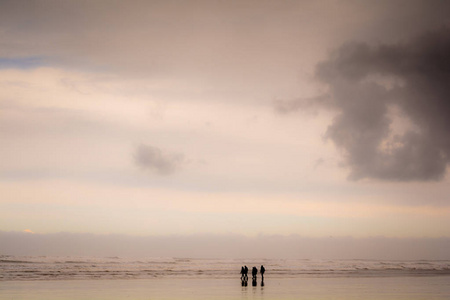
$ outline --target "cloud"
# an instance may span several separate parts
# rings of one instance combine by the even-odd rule
[[[440,180],[445,176],[446,168],[450,161],[450,62],[450,28],[444,27],[437,30],[426,32],[404,44],[384,44],[376,46],[356,42],[346,43],[332,53],[327,59],[316,66],[316,78],[327,86],[330,97],[319,97],[314,106],[336,110],[336,115],[325,134],[342,152],[345,164],[350,170],[349,178],[355,180],[366,178],[397,181],[419,181]],[[311,104],[311,99],[299,99],[288,104],[282,103],[277,106],[278,111],[285,112],[308,108]]]
[[[184,158],[182,154],[177,154],[164,152],[160,149],[156,147],[148,145],[142,144],[137,147],[134,157],[135,163],[142,168],[161,175],[169,175],[177,171],[181,166],[184,162]]]
[[[42,57],[30,57],[10,58],[6,58],[0,57],[0,69],[25,69],[23,70],[35,68],[45,65],[45,59]]]
[[[29,233],[33,234],[36,232],[34,232],[29,229],[26,229],[22,231],[25,233]]]

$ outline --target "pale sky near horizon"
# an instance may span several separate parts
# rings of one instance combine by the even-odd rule
[[[202,234],[297,235],[308,237],[348,236],[365,238],[374,236],[427,238],[450,237],[450,179],[447,172],[450,156],[450,2],[446,1],[328,1],[0,1],[0,231],[25,231],[46,234],[59,232],[153,236]]]

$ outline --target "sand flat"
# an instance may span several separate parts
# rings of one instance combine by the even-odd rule
[[[450,278],[446,276],[428,276],[426,277],[392,277],[348,278],[343,277],[331,278],[304,278],[274,279],[266,278],[265,285],[262,287],[259,280],[257,287],[251,286],[251,281],[247,287],[242,287],[239,279],[177,279],[89,280],[21,281],[2,281],[0,287],[0,300],[25,299],[31,300],[44,299],[50,300],[57,299],[73,300],[78,299],[106,299],[110,300],[121,299],[218,299],[314,299],[346,299],[390,299],[394,300],[435,299],[450,299]]]

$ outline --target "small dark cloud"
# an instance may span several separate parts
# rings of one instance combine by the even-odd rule
[[[327,129],[326,135],[343,153],[344,163],[350,170],[350,179],[374,178],[382,180],[405,181],[417,180],[422,181],[443,179],[450,158],[450,28],[444,27],[437,30],[428,32],[405,43],[373,46],[365,43],[346,43],[331,54],[327,59],[316,66],[316,78],[327,86],[330,97],[318,97],[316,101],[301,99],[285,103],[277,103],[276,110],[286,112],[313,107],[321,107],[335,110],[337,114]],[[393,119],[392,108],[394,108],[413,125],[399,133],[393,131]]]
[[[134,160],[137,165],[143,169],[148,170],[154,173],[161,175],[168,175],[172,174],[178,170],[184,162],[184,155],[165,152],[158,148],[150,145],[141,144],[137,148],[134,155]]]

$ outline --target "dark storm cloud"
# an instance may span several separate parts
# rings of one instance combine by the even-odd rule
[[[179,169],[185,160],[181,154],[177,154],[167,153],[156,147],[148,145],[142,144],[137,147],[134,157],[135,163],[142,168],[161,175],[168,175],[173,173]]]
[[[316,68],[316,78],[328,86],[330,97],[320,97],[314,102],[316,106],[334,109],[337,113],[325,135],[343,152],[345,165],[350,168],[350,178],[355,180],[366,178],[401,181],[422,180],[439,180],[443,178],[450,158],[450,28],[444,27],[437,30],[427,32],[411,40],[407,43],[372,46],[365,43],[347,43],[332,53],[328,59],[318,64]],[[312,105],[311,99],[277,103],[278,110],[284,112],[308,108]],[[393,119],[392,108],[396,108],[400,115],[414,125],[399,133],[393,132]]]

